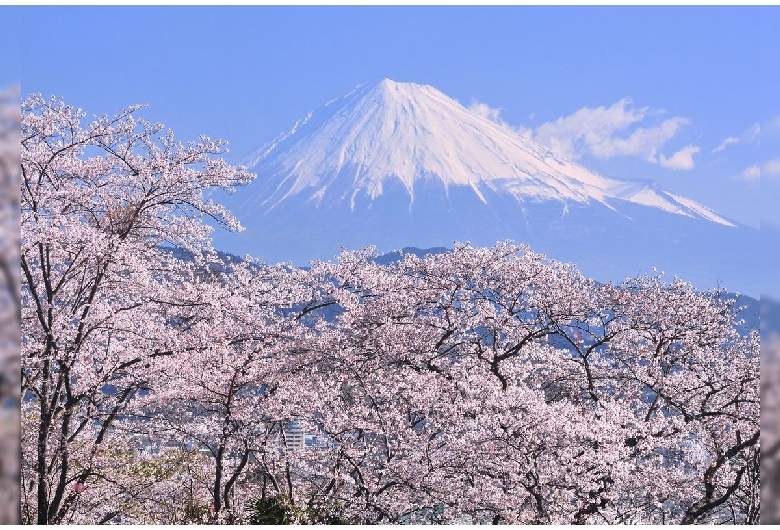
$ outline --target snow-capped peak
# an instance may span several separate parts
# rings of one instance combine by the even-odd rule
[[[415,198],[415,184],[429,179],[441,184],[447,194],[452,186],[470,189],[485,204],[487,191],[510,195],[520,202],[554,201],[583,203],[598,202],[614,209],[622,200],[658,208],[669,212],[728,225],[732,223],[693,201],[676,196],[647,184],[605,178],[557,155],[506,126],[494,122],[470,110],[431,86],[382,79],[379,83],[360,86],[300,120],[289,130],[259,149],[244,163],[258,173],[262,191],[252,201],[264,211],[271,210],[287,198],[300,195],[321,208],[347,202],[353,209],[356,197],[365,196],[371,200],[383,194],[388,183],[401,183],[411,204]]]

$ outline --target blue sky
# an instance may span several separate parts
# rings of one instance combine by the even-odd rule
[[[780,106],[775,92],[780,74],[775,66],[780,48],[771,32],[780,13],[777,8],[572,7],[37,7],[1,9],[20,20],[4,34],[0,44],[21,42],[20,58],[6,60],[0,82],[20,74],[23,95],[33,92],[59,96],[92,114],[112,114],[131,104],[149,103],[145,118],[167,124],[183,142],[204,134],[230,141],[232,162],[291,126],[299,117],[361,84],[384,78],[430,84],[467,106],[472,105],[607,176],[655,180],[668,190],[686,195],[738,221],[757,227],[761,216],[780,227],[780,217],[766,191],[780,188]]]

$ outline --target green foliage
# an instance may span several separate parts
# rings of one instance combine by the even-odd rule
[[[271,497],[260,498],[250,501],[248,523],[254,525],[316,524],[339,525],[352,524],[340,512],[338,505],[311,505],[305,508],[295,508],[286,496],[279,495]]]
[[[291,524],[289,513],[292,507],[287,499],[282,496],[267,497],[255,499],[249,505],[249,524],[254,525],[282,525]]]
[[[187,524],[204,524],[209,518],[209,506],[204,504],[199,504],[190,499],[184,506],[184,517],[182,523]]]

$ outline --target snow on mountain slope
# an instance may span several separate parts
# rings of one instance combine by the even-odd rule
[[[415,197],[415,182],[420,179],[434,179],[442,184],[446,194],[452,186],[468,187],[484,203],[484,187],[514,196],[518,202],[552,200],[587,204],[594,201],[616,208],[622,200],[662,209],[671,213],[707,219],[727,226],[732,223],[693,201],[676,197],[645,184],[608,179],[562,158],[509,128],[477,114],[430,86],[384,80],[376,84],[360,86],[342,98],[335,100],[296,123],[293,128],[257,150],[244,162],[266,180],[266,188],[255,198],[255,206],[266,212],[292,196],[301,195],[318,207],[327,207],[346,200],[354,210],[356,198],[361,195],[374,199],[382,194],[389,180],[400,181],[413,204]]]
[[[312,259],[332,259],[342,247],[354,249],[374,245],[380,253],[409,246],[452,248],[455,241],[491,246],[500,240],[511,239],[560,260],[575,262],[583,273],[602,281],[617,281],[658,268],[707,289],[721,283],[732,290],[758,295],[761,263],[756,253],[759,231],[732,222],[697,202],[664,190],[654,183],[606,178],[561,157],[508,128],[476,114],[430,86],[386,81],[360,87],[303,118],[288,131],[257,150],[244,162],[259,178],[227,202],[247,229],[243,234],[218,234],[215,241],[222,250],[261,257],[268,262],[289,261],[302,266]]]

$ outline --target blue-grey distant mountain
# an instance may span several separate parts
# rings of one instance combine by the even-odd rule
[[[654,183],[606,178],[561,157],[506,127],[474,113],[432,87],[384,80],[376,84],[362,86],[303,118],[288,131],[259,148],[243,162],[259,176],[254,183],[240,191],[242,205],[235,210],[248,231],[225,239],[228,251],[256,255],[270,262],[289,260],[301,265],[314,258],[331,259],[341,247],[356,248],[372,245],[384,252],[405,247],[452,247],[454,241],[469,241],[477,245],[491,245],[504,238],[526,243],[556,259],[576,262],[583,272],[605,282],[651,271],[652,266],[694,282],[701,289],[721,283],[730,289],[758,295],[758,277],[749,270],[755,264],[758,231],[728,219],[701,204],[658,187]]]

